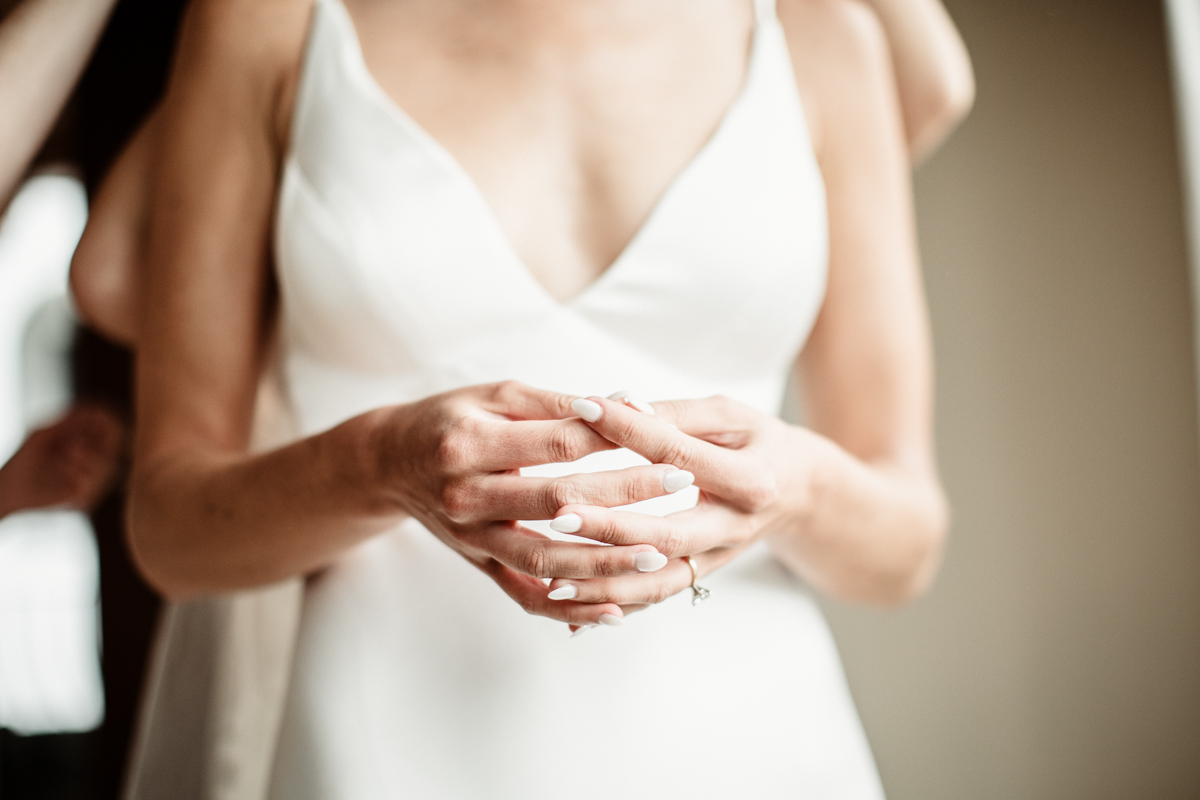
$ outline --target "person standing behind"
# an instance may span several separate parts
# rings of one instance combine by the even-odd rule
[[[86,66],[117,0],[27,0],[18,4],[0,4],[0,211],[6,208],[59,117]],[[98,501],[114,470],[120,424],[102,409],[90,406],[71,410],[62,420],[33,434],[17,455],[0,469],[0,518],[19,510],[64,504],[88,511]]]
[[[911,161],[916,165],[933,153],[968,113],[974,101],[975,85],[968,51],[941,0],[868,0],[884,27],[890,49]]]
[[[7,403],[4,422],[14,437],[39,425],[14,452],[18,439],[7,438],[0,453],[0,517],[9,533],[44,518],[72,517],[67,508],[91,513],[98,545],[104,629],[104,724],[91,734],[24,737],[0,732],[0,791],[7,800],[47,796],[72,785],[87,797],[116,798],[157,601],[132,570],[121,533],[122,499],[119,474],[130,410],[128,357],[85,328],[76,329],[67,309],[66,250],[60,270],[34,277],[56,285],[57,300],[35,313],[24,340],[43,339],[48,327],[60,334],[50,366],[65,393],[58,402],[72,402],[65,412],[39,413],[20,423]],[[83,188],[75,177],[81,172],[88,189],[94,191],[117,150],[160,93],[182,1],[149,0],[0,0],[0,215],[27,186],[31,197],[56,193],[83,210]],[[0,645],[21,659],[30,656],[30,648],[0,634]],[[89,542],[86,561],[93,574],[89,607],[94,615],[96,547]],[[5,564],[22,576],[19,548],[8,547]],[[25,238],[26,213],[10,227],[17,239]],[[10,260],[5,265],[46,272],[40,264]],[[48,175],[25,181],[29,173],[61,172],[64,165],[69,175]],[[19,337],[21,326],[15,318],[5,320]],[[78,518],[82,528],[83,540],[91,540],[84,518]],[[12,396],[29,393],[13,384]],[[51,545],[50,539],[40,538],[42,550]],[[29,766],[36,760],[43,766],[30,772]],[[5,314],[17,307],[7,301]],[[21,607],[8,602],[10,613]]]
[[[85,68],[117,0],[25,0],[20,3],[0,2],[0,208],[6,206],[59,117]]]

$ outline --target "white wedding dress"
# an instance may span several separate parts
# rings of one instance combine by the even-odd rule
[[[364,64],[351,20],[339,0],[317,0],[302,70],[278,209],[275,251],[282,301],[280,362],[301,435],[313,434],[373,407],[410,401],[456,387],[506,379],[584,396],[628,388],[648,400],[726,394],[765,412],[778,413],[787,374],[822,302],[826,269],[826,223],[822,180],[811,148],[784,37],[770,2],[761,3],[745,86],[707,145],[671,184],[640,231],[608,271],[569,303],[554,300],[523,266],[475,185],[456,161],[379,89]],[[628,618],[624,626],[570,638],[565,624],[527,615],[487,577],[412,520],[350,551],[308,585],[270,794],[279,800],[673,798],[879,798],[883,793],[829,631],[807,589],[760,544],[706,579],[712,598],[693,608],[687,592]],[[618,450],[542,473],[615,468],[642,461]],[[695,499],[694,490],[651,503],[662,514]]]

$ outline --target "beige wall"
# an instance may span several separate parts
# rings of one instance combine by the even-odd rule
[[[891,800],[986,798],[1179,798],[1200,796],[1200,468],[1188,280],[1170,83],[1161,7],[1155,0],[946,0],[974,55],[979,87],[977,108],[963,130],[917,176],[920,229],[937,346],[939,452],[956,517],[944,570],[932,594],[900,612],[881,613],[837,606],[828,609]]]

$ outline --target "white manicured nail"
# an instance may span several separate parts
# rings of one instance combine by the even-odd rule
[[[663,475],[662,482],[663,487],[666,492],[671,493],[679,491],[692,485],[694,481],[694,476],[690,471],[674,469],[668,472]]]
[[[638,411],[651,415],[657,415],[651,404],[640,399],[630,396],[623,397],[625,403]]]
[[[577,588],[574,584],[567,584],[553,590],[548,593],[548,598],[555,601],[572,599],[578,595]]]
[[[581,517],[577,514],[573,513],[569,513],[554,518],[550,523],[550,528],[555,531],[562,533],[574,533],[580,530],[582,525]]]
[[[635,557],[635,566],[638,571],[644,573],[653,572],[662,568],[667,564],[668,560],[666,556],[656,551],[651,551],[647,552],[639,552]]]
[[[598,618],[600,623],[606,626],[615,627],[623,624],[622,618],[607,613],[602,615]]]
[[[577,627],[577,629],[571,633],[570,638],[576,637],[591,629],[595,625],[584,625]]]
[[[571,402],[571,407],[573,411],[586,421],[591,422],[595,422],[602,416],[603,410],[601,406],[593,401],[582,398],[578,398]]]
[[[621,401],[638,411],[652,415],[657,415],[651,404],[638,398],[632,396],[628,390],[620,390],[609,395],[607,399],[615,401]]]

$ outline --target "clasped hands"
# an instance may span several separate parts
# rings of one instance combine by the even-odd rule
[[[692,571],[685,558],[693,556],[701,577],[720,567],[767,533],[796,529],[801,520],[811,471],[810,433],[724,397],[647,403],[630,399],[580,398],[508,382],[460,389],[389,410],[374,436],[380,480],[398,509],[415,517],[442,541],[492,577],[526,612],[569,623],[573,630],[599,624],[620,625],[624,615],[665,600],[692,585]],[[544,478],[519,475],[520,467],[575,461],[589,454],[624,446],[652,463],[613,471]],[[672,493],[693,483],[700,489],[696,507],[661,517],[614,508]],[[552,519],[551,528],[611,546],[553,540],[520,524],[518,520]]]

